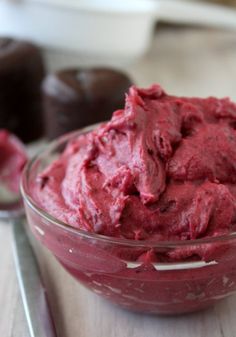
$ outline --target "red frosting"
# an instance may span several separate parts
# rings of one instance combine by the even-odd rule
[[[57,218],[75,227],[109,236],[126,238],[136,240],[186,240],[219,235],[235,230],[236,217],[236,105],[227,98],[219,99],[211,97],[205,99],[168,96],[159,85],[154,85],[146,90],[132,87],[127,96],[124,110],[114,112],[112,119],[95,130],[70,142],[63,154],[39,175],[34,191],[35,198],[45,210]]]
[[[15,193],[19,193],[19,188],[21,173],[24,166],[27,160],[26,152],[23,145],[15,136],[11,134],[7,131],[2,129],[0,132],[0,183],[4,185],[8,189]]]

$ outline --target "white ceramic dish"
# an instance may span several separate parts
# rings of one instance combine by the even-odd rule
[[[49,0],[0,0],[0,35],[9,35],[34,41],[47,50],[47,55],[51,68],[63,63],[66,57],[70,64],[81,63],[81,58],[87,61],[91,58],[99,63],[104,63],[108,60],[130,60],[141,56],[148,49],[152,36],[153,28],[158,20],[211,25],[236,29],[236,11],[213,5],[200,4],[194,1],[173,0]]]

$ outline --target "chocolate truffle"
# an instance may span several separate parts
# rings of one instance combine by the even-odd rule
[[[43,83],[43,94],[44,110],[46,129],[46,136],[51,139],[76,129],[92,124],[109,119],[115,110],[122,108],[125,94],[132,83],[126,74],[116,70],[105,68],[87,68],[83,69],[72,69],[62,70],[56,73],[50,74],[46,77]]]
[[[18,136],[23,142],[30,142],[39,138],[42,134],[43,129],[42,122],[41,82],[42,82],[44,75],[44,67],[42,58],[39,49],[34,45],[28,42],[15,40],[10,38],[0,38],[0,128],[7,129]]]

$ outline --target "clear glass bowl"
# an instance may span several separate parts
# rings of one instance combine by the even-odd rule
[[[54,142],[43,152],[30,161],[24,170],[21,189],[23,196],[29,225],[36,238],[53,253],[63,267],[81,283],[94,292],[115,303],[127,309],[156,314],[177,314],[196,311],[207,307],[235,292],[236,288],[236,233],[225,236],[187,241],[165,242],[136,241],[125,239],[118,239],[91,233],[76,229],[67,224],[63,223],[43,210],[33,198],[30,187],[35,180],[38,173],[42,171],[47,165],[58,157],[70,140],[79,135],[91,131],[91,127],[64,136]],[[148,262],[148,255],[156,256],[161,263],[154,263]],[[199,250],[204,253],[205,261],[190,252]],[[186,256],[174,263],[172,258],[176,254]]]

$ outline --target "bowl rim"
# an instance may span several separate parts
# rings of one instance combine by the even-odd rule
[[[136,247],[165,248],[173,248],[195,246],[217,243],[220,243],[232,240],[236,238],[236,232],[229,233],[224,235],[220,235],[212,237],[207,237],[198,239],[188,240],[159,241],[157,240],[136,240],[112,237],[76,228],[60,220],[50,214],[38,205],[31,195],[28,186],[28,178],[29,178],[31,169],[35,162],[43,158],[61,144],[67,142],[75,137],[90,132],[104,123],[97,123],[75,131],[67,133],[51,142],[28,161],[23,170],[20,185],[20,189],[24,202],[35,212],[47,221],[61,229],[67,232],[84,238],[96,240],[112,244],[122,245]]]

